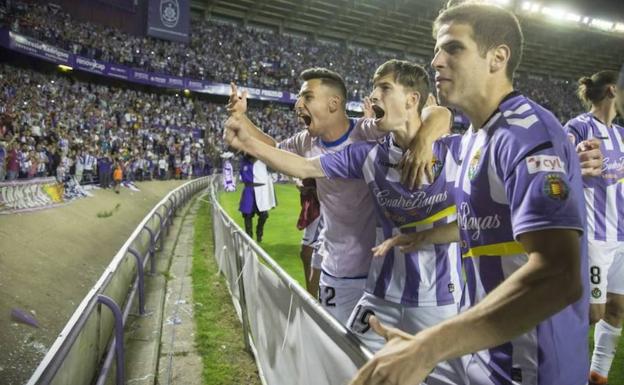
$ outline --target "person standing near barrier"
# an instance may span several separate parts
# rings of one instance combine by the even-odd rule
[[[245,154],[241,157],[240,166],[240,172],[241,180],[244,184],[239,205],[239,210],[242,214],[244,218],[245,230],[248,235],[253,238],[253,217],[258,214],[258,220],[256,228],[256,239],[259,243],[263,241],[264,227],[269,215],[269,210],[276,206],[276,203],[272,179],[268,172],[265,164],[249,155]]]
[[[436,71],[436,85],[441,104],[458,108],[470,118],[471,128],[463,135],[459,154],[460,168],[455,180],[458,219],[456,223],[413,234],[410,242],[400,242],[407,251],[424,244],[460,241],[467,284],[465,292],[470,307],[459,315],[414,335],[382,325],[374,316],[369,324],[389,342],[357,374],[351,385],[419,384],[438,362],[466,354],[473,353],[465,371],[470,385],[519,384],[546,385],[586,385],[588,369],[588,293],[585,281],[587,269],[583,196],[580,166],[577,154],[554,114],[513,90],[512,78],[522,55],[523,37],[519,22],[511,12],[501,7],[479,3],[464,3],[442,11],[434,23],[435,55],[431,65]]]
[[[113,181],[115,193],[118,194],[120,193],[120,186],[122,182],[123,176],[123,164],[122,159],[118,157],[115,161],[113,168]]]
[[[620,218],[624,218],[624,192],[621,187],[621,182],[624,177],[624,166],[621,161],[624,157],[624,128],[612,123],[617,113],[615,105],[618,72],[614,71],[600,71],[589,77],[584,77],[579,80],[578,96],[584,104],[590,108],[590,112],[582,114],[568,122],[565,127],[569,137],[574,145],[578,146],[590,141],[597,141],[604,158],[604,164],[598,175],[583,177],[588,223],[590,301],[590,323],[595,324],[594,347],[589,378],[590,385],[605,385],[621,334],[624,310],[624,235]]]
[[[98,169],[98,175],[99,183],[101,188],[106,189],[110,187],[111,183],[112,169],[113,163],[111,158],[108,153],[104,153],[97,161]]]
[[[357,302],[362,295],[368,274],[375,238],[375,221],[373,201],[363,180],[334,179],[318,179],[317,188],[324,224],[321,243],[317,255],[322,256],[319,297],[322,306],[341,323],[345,325]],[[239,97],[236,86],[232,83],[232,92],[228,109],[231,115],[226,124],[235,124],[263,143],[308,158],[339,151],[352,143],[376,139],[384,134],[370,121],[365,125],[363,120],[350,119],[346,113],[347,90],[343,78],[333,71],[323,68],[312,68],[302,72],[300,77],[303,82],[295,107],[296,114],[307,129],[279,143],[264,133],[246,117],[246,93]],[[431,143],[443,133],[448,132],[449,112],[444,108],[439,108],[430,113],[423,129],[412,144],[412,149],[402,160],[407,166],[402,169],[402,177],[412,183],[426,172],[430,173]]]
[[[455,136],[439,139],[433,146],[433,178],[412,189],[400,183],[397,166],[422,125],[420,115],[429,95],[429,77],[424,67],[405,61],[391,60],[378,67],[373,79],[373,91],[370,98],[376,117],[361,119],[358,124],[374,124],[383,132],[389,133],[382,139],[352,143],[338,152],[326,153],[314,158],[305,158],[276,149],[256,140],[234,125],[227,125],[229,144],[269,162],[272,167],[288,174],[303,178],[318,178],[363,180],[372,195],[377,219],[377,244],[400,233],[407,233],[444,225],[456,220],[452,180],[439,175],[455,175],[458,165],[453,155],[459,146],[460,136]],[[373,259],[364,291],[346,325],[373,351],[380,350],[386,341],[371,330],[366,319],[373,314],[388,324],[410,333],[415,333],[457,315],[462,286],[458,244],[428,245],[416,251],[404,253],[398,249],[389,251],[387,256]],[[459,359],[439,365],[426,383],[451,385],[464,382],[464,362]],[[446,126],[450,129],[451,119],[449,114]]]
[[[304,231],[301,243],[300,257],[303,265],[306,283],[306,288],[309,293],[314,296],[318,296],[320,272],[319,266],[312,266],[313,255],[317,253],[321,241],[320,236],[323,226],[323,221],[320,212],[320,204],[316,189],[316,181],[312,178],[306,178],[302,180],[297,180],[296,184],[300,194],[301,211],[297,223],[297,228]]]

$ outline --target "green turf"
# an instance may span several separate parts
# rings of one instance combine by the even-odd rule
[[[300,208],[298,190],[292,185],[275,185],[278,205],[271,213],[265,230],[266,234],[262,246],[286,271],[298,281],[303,284],[303,276],[302,267],[298,255],[302,233],[296,229],[295,225]],[[613,363],[609,379],[611,385],[624,385],[624,336],[620,341],[615,359]],[[244,228],[242,217],[238,211],[238,204],[240,196],[240,189],[235,192],[221,194],[220,201],[224,208],[240,226]],[[589,339],[590,351],[593,346],[593,328]]]
[[[225,385],[236,384],[257,385],[261,384],[255,363],[251,355],[245,351],[242,327],[235,313],[227,287],[223,277],[218,275],[218,268],[213,256],[214,246],[212,235],[212,219],[210,213],[210,204],[206,202],[200,202],[200,207],[196,217],[193,251],[193,266],[192,273],[194,309],[197,331],[195,338],[198,350],[202,357],[203,363],[203,384],[208,385]]]
[[[304,233],[296,228],[296,224],[300,209],[299,195],[295,186],[290,184],[274,184],[278,205],[269,212],[269,217],[266,223],[261,246],[276,262],[298,282],[305,287],[303,268],[299,255],[301,238]],[[244,230],[244,224],[242,216],[238,210],[241,191],[241,184],[235,192],[221,194],[219,199],[222,206],[236,222]],[[254,232],[257,219],[257,215],[254,219]]]

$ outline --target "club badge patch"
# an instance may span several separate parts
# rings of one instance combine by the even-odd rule
[[[435,157],[435,155],[434,155],[431,161],[432,172],[433,174],[433,179],[436,180],[441,173],[443,166],[442,162]]]
[[[594,288],[591,293],[592,297],[596,299],[600,298],[602,293],[601,294],[601,290],[598,288]]]
[[[471,160],[468,169],[468,176],[470,180],[474,180],[473,179],[476,174],[479,164],[481,157],[481,149],[478,149],[475,154]]]
[[[545,179],[543,190],[544,194],[552,199],[561,201],[566,200],[569,194],[569,188],[566,182],[562,179],[560,175],[556,174],[548,174]]]

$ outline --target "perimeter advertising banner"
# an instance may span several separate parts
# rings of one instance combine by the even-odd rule
[[[190,7],[189,0],[149,0],[148,7],[148,18],[147,35],[168,40],[187,43],[189,41]]]
[[[149,72],[114,63],[89,58],[78,55],[39,41],[36,39],[13,32],[5,28],[0,28],[0,46],[24,54],[42,59],[53,63],[60,64],[99,75],[147,85],[173,89],[185,90],[216,95],[229,96],[231,88],[229,84]],[[250,99],[273,101],[288,104],[295,104],[298,95],[289,92],[249,87],[239,87],[240,90],[247,90]],[[362,111],[361,102],[357,101],[349,101],[346,108],[350,111]]]

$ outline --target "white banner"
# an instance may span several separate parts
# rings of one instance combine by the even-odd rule
[[[291,278],[228,217],[213,196],[213,226],[215,238],[215,256],[233,294],[233,301],[238,308],[242,299],[246,312],[239,308],[239,316],[250,335],[259,370],[265,383],[269,385],[295,384],[300,385],[344,385],[353,377],[359,367],[369,359],[371,355],[358,340],[321,307],[319,303]],[[239,291],[242,278],[243,294]],[[248,327],[243,315],[247,313]],[[237,253],[240,259],[236,261]]]
[[[35,179],[0,182],[0,214],[6,214],[10,213],[40,209],[50,207],[63,203],[63,196],[64,190],[63,185],[58,183],[55,178],[37,178]]]

